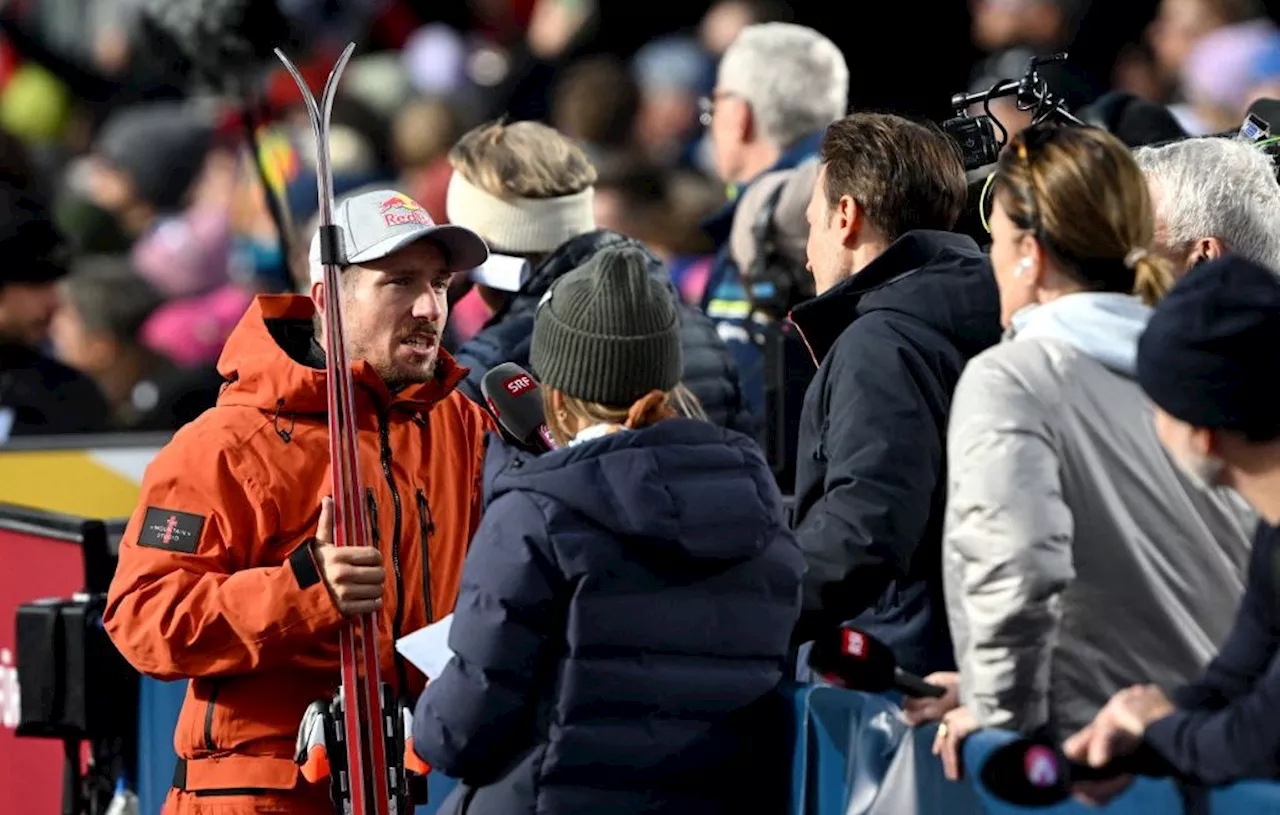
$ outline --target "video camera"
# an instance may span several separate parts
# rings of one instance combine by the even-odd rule
[[[1038,69],[1046,65],[1065,62],[1068,54],[1063,52],[1048,56],[1031,58],[1024,76],[1020,79],[999,81],[986,91],[956,93],[952,96],[951,103],[956,115],[943,123],[942,128],[960,147],[966,171],[978,170],[996,162],[1000,149],[1008,142],[1008,131],[991,112],[990,103],[996,99],[1014,97],[1018,111],[1031,111],[1033,125],[1052,119],[1081,126],[1085,123],[1068,111],[1062,98],[1052,91]],[[981,103],[984,112],[977,116],[970,115],[969,108]]]

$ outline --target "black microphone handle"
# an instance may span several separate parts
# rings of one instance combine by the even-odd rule
[[[946,689],[940,686],[929,683],[923,679],[900,668],[894,667],[894,683],[897,689],[907,696],[915,698],[940,698],[945,695]]]
[[[1136,775],[1152,777],[1166,777],[1171,775],[1171,767],[1156,754],[1148,749],[1141,749],[1136,753],[1118,757],[1102,767],[1094,767],[1085,763],[1068,760],[1067,762],[1072,782],[1089,781],[1106,781],[1125,775]]]

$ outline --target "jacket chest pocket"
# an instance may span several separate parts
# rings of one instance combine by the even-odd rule
[[[421,548],[423,594],[426,606],[426,617],[428,624],[435,621],[434,608],[431,584],[431,557],[432,541],[435,531],[435,527],[429,504],[424,490],[420,488],[416,491],[415,498]]]

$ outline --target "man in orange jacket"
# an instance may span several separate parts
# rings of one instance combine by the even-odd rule
[[[338,631],[347,616],[377,609],[382,674],[402,699],[415,700],[426,680],[394,651],[394,639],[453,611],[467,544],[478,523],[484,436],[493,423],[477,406],[454,389],[466,373],[440,346],[451,273],[482,265],[489,252],[476,233],[456,226],[437,226],[419,205],[397,192],[381,191],[348,198],[334,212],[350,265],[342,271],[341,297],[353,378],[360,468],[372,537],[369,546],[333,547],[323,330],[318,316],[326,307],[317,243],[312,242],[312,296],[259,296],[225,345],[218,368],[227,381],[214,407],[178,432],[145,472],[140,502],[125,532],[105,617],[106,629],[121,652],[141,672],[161,680],[191,679],[175,733],[178,768],[164,811],[172,815],[255,812],[332,813],[327,786],[302,780],[294,756],[298,726],[310,701],[333,698],[339,682]]]

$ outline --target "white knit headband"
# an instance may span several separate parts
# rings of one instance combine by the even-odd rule
[[[593,205],[594,187],[589,187],[576,194],[544,199],[516,198],[502,199],[474,186],[455,171],[451,176],[446,198],[446,212],[450,223],[464,226],[476,232],[495,249],[507,253],[544,253],[552,251],[568,240],[592,231],[596,228]]]

